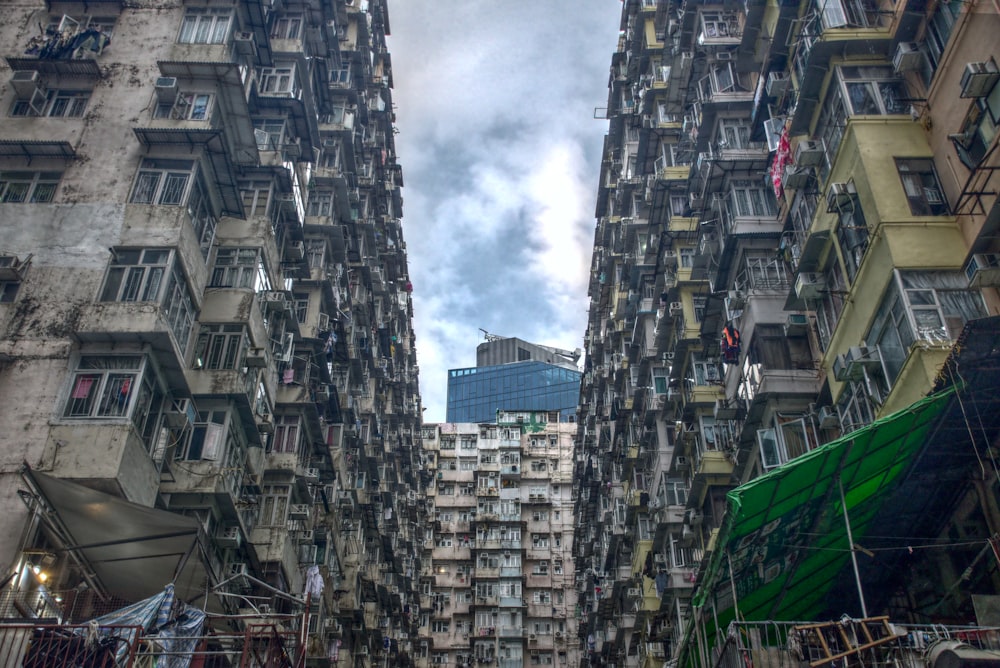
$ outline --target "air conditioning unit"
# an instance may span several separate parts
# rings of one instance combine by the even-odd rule
[[[242,562],[229,563],[228,570],[229,577],[244,577],[248,575],[248,571],[247,564]]]
[[[827,196],[828,212],[832,213],[850,205],[857,192],[856,188],[853,182],[844,182],[840,183],[832,183],[828,191]]]
[[[253,32],[236,32],[233,38],[233,45],[235,53],[245,56],[256,57],[256,48]]]
[[[672,316],[680,316],[683,312],[683,306],[682,302],[671,302],[669,308],[669,314]]]
[[[856,346],[848,349],[845,355],[846,362],[849,374],[853,375],[854,368],[862,368],[876,370],[881,369],[881,359],[877,348],[865,346]]]
[[[991,60],[984,62],[973,62],[967,64],[961,79],[961,98],[977,98],[986,96],[990,93],[1000,76],[995,62]]]
[[[318,480],[319,476],[319,468],[310,467],[303,469],[303,477],[309,480]]]
[[[632,598],[637,598],[640,596],[640,592],[639,588],[628,588],[627,593],[627,597]]]
[[[810,140],[803,140],[798,143],[795,150],[794,163],[799,166],[817,166],[823,163],[825,152],[825,145],[823,139],[812,139]]]
[[[241,543],[241,532],[239,526],[228,526],[221,529],[216,537],[216,541],[219,546],[225,548],[238,548]]]
[[[11,84],[18,100],[31,100],[36,92],[43,89],[39,72],[35,70],[15,70],[11,78]]]
[[[660,553],[656,553],[654,556],[654,565],[665,568],[667,563],[666,556]]]
[[[780,97],[786,93],[791,80],[784,72],[776,71],[768,73],[767,82],[767,94],[772,97]]]
[[[299,543],[312,543],[314,539],[314,530],[299,530],[297,533],[296,538]]]
[[[797,276],[794,286],[794,290],[797,298],[807,300],[817,300],[822,297],[825,289],[825,283],[822,275],[818,273],[803,272]]]
[[[281,291],[264,291],[260,293],[261,295],[261,301],[267,306],[277,310],[282,310],[286,308],[287,301],[287,297],[285,293]]]
[[[972,255],[965,267],[965,274],[969,281],[969,285],[976,288],[1000,286],[1000,253],[983,253]]]
[[[894,69],[897,73],[911,71],[918,69],[922,62],[922,55],[920,51],[919,46],[916,42],[900,42],[897,46],[893,58],[893,65]]]
[[[247,367],[256,368],[267,366],[267,358],[265,349],[261,348],[252,348],[248,350],[244,359],[244,363]]]
[[[813,175],[813,168],[808,166],[803,166],[792,164],[786,164],[781,176],[782,188],[786,190],[800,190],[806,188],[809,184]]]
[[[7,281],[17,281],[22,280],[24,271],[27,261],[21,261],[16,255],[0,255],[0,280]]]
[[[836,409],[830,406],[823,406],[818,410],[817,417],[818,425],[820,429],[829,429],[838,427],[840,423],[839,417]]]
[[[292,241],[286,248],[290,257],[295,260],[300,260],[304,258],[304,246],[302,241]]]
[[[563,635],[564,634],[560,631],[556,631],[554,634],[555,639],[559,640],[562,639]]]
[[[174,429],[181,429],[194,423],[198,414],[191,399],[183,398],[172,400],[169,410],[164,412],[164,425],[169,428]]]
[[[688,458],[685,456],[678,456],[675,458],[676,468],[679,470],[685,470],[688,468],[689,464]]]
[[[785,336],[800,336],[806,334],[808,327],[808,319],[805,314],[797,313],[789,313],[784,324],[784,330]]]
[[[178,83],[176,77],[158,77],[155,82],[154,86],[158,102],[161,104],[171,104],[176,100],[178,91]]]
[[[289,507],[289,518],[301,520],[308,519],[310,512],[310,506],[307,504],[291,504]]]
[[[842,354],[835,357],[831,366],[831,370],[834,377],[837,381],[844,382],[855,379],[850,377],[845,355]]]
[[[528,635],[529,641],[536,641],[537,639],[537,635],[533,633],[532,633]]]

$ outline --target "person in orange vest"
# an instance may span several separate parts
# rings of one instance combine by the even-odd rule
[[[726,363],[734,363],[738,362],[740,351],[740,334],[738,329],[730,323],[727,323],[722,332],[721,347],[723,358]]]

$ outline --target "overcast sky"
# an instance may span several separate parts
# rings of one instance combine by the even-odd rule
[[[610,59],[617,42],[621,3],[613,0],[389,0],[397,156],[403,168],[403,221],[414,300],[414,320],[425,422],[444,421],[448,369],[475,366],[475,348],[484,339],[479,329],[567,349],[581,348],[588,304],[586,286],[593,241],[595,196],[606,120],[594,120],[594,107],[606,107]]]

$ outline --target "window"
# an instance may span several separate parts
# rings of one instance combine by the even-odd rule
[[[896,164],[910,208],[912,214],[920,216],[929,215],[949,215],[948,205],[944,197],[935,172],[932,159],[926,158],[896,158]]]
[[[249,346],[249,340],[243,324],[220,324],[216,325],[203,325],[200,331],[195,353],[196,364],[200,364],[202,368],[213,370],[235,370],[242,366],[243,353]]]
[[[15,100],[9,115],[17,117],[38,116],[68,118],[75,118],[82,117],[86,108],[91,92],[87,90],[50,90],[45,93],[44,102],[34,104],[26,100]]]
[[[730,194],[731,214],[738,217],[772,217],[777,215],[777,207],[772,191],[766,188],[757,181],[745,180],[733,180]]]
[[[58,172],[0,171],[0,203],[48,203],[53,201],[55,192],[62,174]]]
[[[259,78],[259,93],[269,95],[292,95],[295,91],[295,68],[293,64],[281,67],[269,67],[261,68]]]
[[[689,268],[693,267],[695,253],[695,249],[691,248],[679,248],[680,267],[685,268]]]
[[[231,8],[188,8],[183,19],[178,42],[189,44],[226,44],[231,28],[233,15]]]
[[[86,355],[81,357],[74,375],[70,395],[64,411],[64,418],[123,417],[128,415],[131,404],[135,397],[139,379],[144,365],[143,357],[139,355],[119,356],[106,356]]]
[[[184,202],[194,169],[193,161],[157,159],[143,159],[130,198],[130,203],[169,205],[179,205]]]
[[[272,452],[296,454],[299,450],[300,436],[300,426],[301,420],[299,415],[281,415],[275,417],[275,429],[271,447]]]
[[[790,419],[786,418],[779,418],[779,423],[774,427],[758,430],[757,434],[762,466],[766,470],[776,467],[801,455],[817,446],[818,442],[810,420],[804,417]]]
[[[909,113],[908,97],[904,82],[896,77],[891,67],[881,66],[840,66],[838,70],[852,115],[871,115],[904,114]]]
[[[937,272],[897,271],[877,312],[871,328],[865,339],[870,346],[877,345],[889,385],[893,383],[901,370],[912,343],[918,340],[934,342],[949,342],[955,339],[968,320],[985,316],[982,294],[977,290],[969,290],[967,281],[961,272]]]
[[[194,301],[182,272],[169,249],[113,249],[114,253],[101,293],[100,301],[143,302],[155,302],[160,304],[181,351],[185,351],[194,318],[195,310]]]
[[[432,623],[432,629],[431,629],[433,633],[448,633],[450,629],[450,620],[434,620]]]
[[[16,281],[0,281],[0,303],[9,303],[14,301],[20,286],[20,282]]]
[[[309,193],[306,211],[306,215],[311,216],[332,216],[334,196],[332,191],[311,190]]]
[[[868,230],[866,220],[859,200],[856,194],[852,194],[848,203],[840,208],[838,212],[839,224],[837,230],[837,237],[849,281],[853,281],[856,276],[868,245]]]
[[[270,181],[244,181],[239,184],[240,191],[243,201],[244,210],[248,218],[255,216],[259,216],[264,217],[268,216],[268,206],[270,201],[272,185]]]
[[[210,287],[223,288],[242,288],[257,291],[270,289],[270,282],[267,278],[260,255],[260,248],[250,248],[221,247],[216,252],[215,262],[211,274]]]
[[[259,150],[263,151],[270,150],[276,150],[285,143],[284,139],[285,135],[285,123],[283,119],[258,119],[254,121],[255,137]]]
[[[219,459],[224,445],[227,425],[227,410],[213,410],[211,411],[199,411],[191,436],[186,446],[178,449],[174,459],[191,461]]]
[[[532,534],[532,547],[537,549],[540,548],[547,548],[549,545],[549,536],[546,534]]]
[[[259,526],[285,526],[287,521],[287,512],[291,489],[289,485],[264,485],[262,489],[261,502],[261,511],[259,521]]]
[[[302,14],[292,13],[278,16],[273,20],[273,24],[270,36],[273,39],[280,39],[295,40],[300,38],[302,31]]]
[[[158,104],[154,111],[154,118],[161,119],[204,121],[209,120],[213,97],[211,93],[185,92],[179,92],[174,101]]]

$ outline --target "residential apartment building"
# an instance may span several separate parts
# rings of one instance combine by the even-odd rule
[[[319,665],[411,665],[425,512],[420,495],[420,400],[402,217],[401,170],[395,156],[388,10],[385,0],[249,0],[212,2],[14,0],[3,4],[0,106],[0,393],[3,397],[0,484],[4,617],[74,624],[173,586],[179,597],[211,614],[214,633],[248,633],[229,645],[215,635],[213,665],[250,665],[249,646]]]
[[[579,349],[572,351],[533,344],[515,337],[503,337],[487,334],[487,341],[477,347],[477,367],[448,370],[447,422],[494,422],[497,410],[514,408],[531,411],[559,411],[562,420],[574,420],[579,396],[579,384],[581,373],[577,365],[582,353]]]
[[[997,476],[979,474],[976,454],[996,443],[995,419],[997,295],[997,121],[1000,117],[998,14],[995,3],[856,0],[747,0],[739,2],[624,1],[609,83],[608,128],[598,190],[577,450],[577,564],[584,665],[658,666],[671,659],[686,665],[832,657],[811,646],[789,657],[792,634],[806,646],[829,627],[795,628],[782,622],[880,616],[905,624],[989,623],[977,596],[998,594],[1000,581],[979,562],[997,528]],[[873,622],[866,626],[881,660],[908,636]],[[839,646],[846,657],[861,651],[857,641]]]
[[[430,665],[489,665],[511,668],[523,666],[566,666],[578,664],[576,596],[572,554],[574,535],[571,492],[572,458],[575,425],[559,421],[557,412],[499,411],[494,422],[424,425],[423,434],[425,465],[435,480],[427,494],[432,523],[425,536],[421,586],[420,655],[429,657]]]

